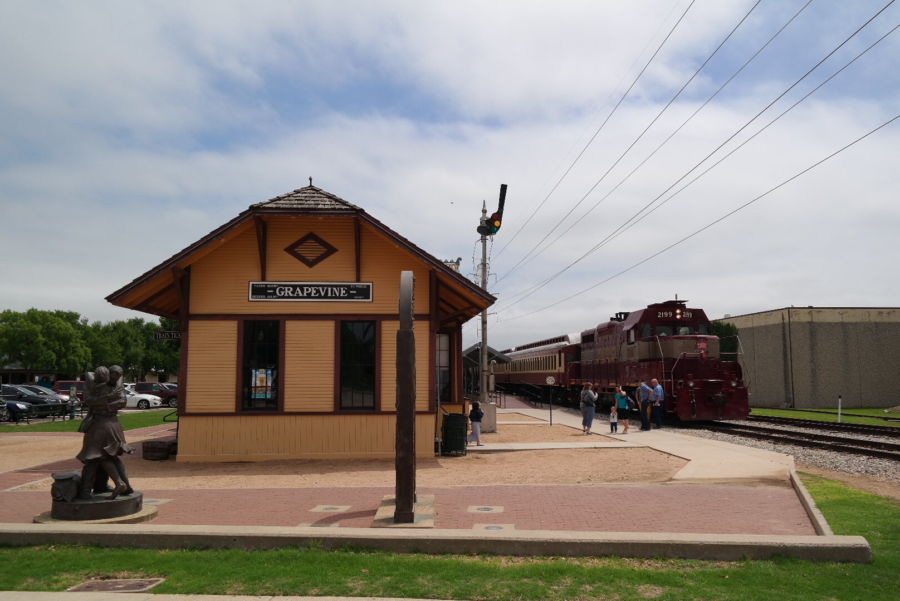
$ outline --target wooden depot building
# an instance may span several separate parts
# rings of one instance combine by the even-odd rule
[[[400,273],[408,269],[415,273],[416,415],[416,454],[433,455],[442,409],[462,410],[461,325],[493,303],[494,297],[353,204],[311,185],[250,207],[238,216],[107,297],[115,305],[180,321],[181,347],[178,460],[191,462],[271,460],[288,458],[389,457],[394,455],[396,414],[396,333],[399,327]]]

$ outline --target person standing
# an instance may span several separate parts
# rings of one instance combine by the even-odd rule
[[[618,419],[618,408],[616,404],[611,405],[609,421],[610,423],[610,433],[617,433]]]
[[[652,396],[653,404],[653,412],[654,422],[657,428],[662,428],[662,422],[665,409],[665,396],[664,389],[657,379],[653,378],[651,381],[653,392]]]
[[[615,400],[615,406],[617,407],[618,419],[622,422],[624,427],[623,434],[629,433],[629,418],[630,414],[629,407],[629,397],[623,390],[621,386],[616,387]]]
[[[467,443],[475,441],[477,446],[484,446],[480,439],[481,431],[481,424],[484,414],[483,410],[480,409],[480,403],[476,401],[472,403],[472,409],[470,410],[469,417],[471,423],[472,431],[467,440]]]
[[[650,398],[652,394],[652,389],[643,381],[641,381],[639,387],[640,402],[639,407],[641,423],[640,431],[646,431],[651,429],[649,413],[651,405]]]
[[[597,395],[592,389],[592,383],[585,383],[581,392],[580,399],[580,407],[583,418],[582,422],[583,428],[583,433],[586,435],[590,434],[593,420],[594,419]]]

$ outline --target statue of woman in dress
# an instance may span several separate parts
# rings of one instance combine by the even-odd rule
[[[124,432],[118,418],[118,410],[126,405],[124,389],[121,379],[123,374],[122,368],[118,366],[107,367],[99,366],[92,372],[86,372],[85,377],[84,403],[88,406],[88,415],[83,421],[79,430],[84,432],[83,447],[77,457],[84,465],[82,472],[81,487],[78,498],[90,499],[97,474],[100,467],[113,481],[114,487],[109,497],[113,499],[122,494],[131,494],[133,490],[129,482],[124,464],[120,456],[124,453],[132,453],[133,449],[125,440]]]

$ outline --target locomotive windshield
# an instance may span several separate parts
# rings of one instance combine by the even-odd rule
[[[682,336],[689,335],[709,335],[709,328],[708,324],[698,324],[658,325],[654,326],[648,323],[644,323],[640,325],[641,338],[648,338],[654,336],[667,336],[678,335]]]

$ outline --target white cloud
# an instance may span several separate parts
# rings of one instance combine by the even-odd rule
[[[255,203],[313,182],[361,207],[439,258],[463,257],[462,270],[470,272],[482,199],[494,209],[500,182],[510,184],[504,225],[493,246],[495,255],[506,244],[601,122],[610,106],[686,3],[652,3],[383,3],[231,2],[59,4],[8,2],[0,6],[0,52],[15,59],[0,66],[0,207],[5,225],[0,248],[0,308],[66,308],[98,320],[122,317],[103,297]],[[532,318],[509,320],[611,276],[747,201],[890,117],[900,95],[889,41],[746,147],[631,230],[521,304],[492,318],[492,346],[503,347],[541,337],[582,330],[621,312],[679,294],[716,316],[797,304],[897,305],[898,284],[883,275],[894,270],[894,238],[900,219],[896,198],[898,130],[896,124],[714,228],[603,286]],[[546,252],[492,288],[502,300],[557,271],[624,222],[783,89],[786,71],[796,77],[808,68],[809,57],[784,53],[778,72],[749,71],[628,182]],[[630,101],[625,103],[543,209],[493,264],[502,275],[581,197],[751,4],[697,3]],[[564,223],[585,212],[697,106],[682,101]],[[699,87],[711,90],[788,12],[764,3],[735,50]],[[822,37],[832,39],[876,9],[867,5],[822,21]],[[791,44],[804,47],[819,20],[810,15]]]

